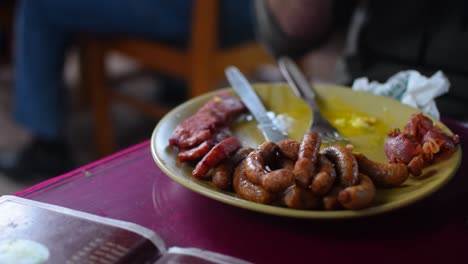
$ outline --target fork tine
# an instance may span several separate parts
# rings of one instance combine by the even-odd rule
[[[341,136],[338,132],[324,132],[323,131],[319,132],[319,134],[320,137],[324,143],[331,143],[343,141],[348,141],[345,137]]]
[[[321,114],[317,104],[315,103],[316,95],[313,86],[308,82],[299,68],[294,62],[293,60],[287,57],[282,57],[277,61],[281,72],[290,85],[294,92],[306,102],[312,111],[312,121],[309,128],[309,131],[313,129],[319,133],[323,141],[335,142],[338,141],[349,141],[339,133]]]
[[[326,143],[332,143],[336,141],[337,141],[336,138],[325,133],[322,133],[321,136],[322,141]]]

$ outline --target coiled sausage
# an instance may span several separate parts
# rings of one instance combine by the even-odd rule
[[[329,192],[333,185],[335,181],[336,177],[336,172],[332,163],[323,155],[319,154],[319,171],[314,177],[310,186],[311,190],[317,195],[322,196]]]
[[[272,170],[270,166],[276,161],[279,148],[276,143],[269,141],[263,143],[254,151],[250,153],[246,158],[244,163],[246,176],[253,183],[258,185],[261,184],[263,176],[268,173]]]
[[[283,197],[282,195],[281,203],[290,208],[297,209],[315,209],[320,207],[320,199],[309,189],[303,188],[299,186],[295,185],[289,188],[285,191]]]
[[[373,182],[378,186],[385,187],[394,187],[400,185],[408,179],[409,175],[408,170],[406,165],[402,163],[383,163],[375,162],[367,158],[364,154],[360,153],[355,153],[354,155],[359,166],[359,171],[370,177]]]
[[[274,194],[270,193],[260,186],[254,184],[246,177],[245,168],[243,164],[239,164],[236,168],[234,172],[233,183],[233,187],[235,191],[240,197],[253,202],[264,204],[270,204],[274,199]]]
[[[224,190],[229,190],[232,186],[232,180],[234,171],[236,166],[243,161],[248,154],[253,151],[253,148],[241,148],[233,155],[227,159],[221,162],[215,169],[212,176],[212,181],[213,185],[219,189]]]
[[[300,143],[294,140],[290,139],[283,139],[278,142],[279,150],[280,148],[280,153],[285,157],[291,160],[296,161],[298,156],[299,149]]]
[[[358,180],[358,165],[356,159],[353,154],[351,150],[341,145],[333,145],[329,146],[322,150],[321,154],[328,158],[334,165],[335,163],[336,174],[341,184],[345,187],[351,186],[356,184]]]
[[[376,194],[376,189],[371,179],[367,176],[360,172],[359,177],[359,181],[357,185],[347,187],[338,193],[338,201],[342,206],[346,208],[355,210],[365,208],[370,206]]]
[[[299,146],[297,161],[296,161],[293,172],[294,172],[296,179],[296,184],[305,188],[309,187],[311,183],[312,179],[316,172],[316,165],[321,144],[321,139],[316,131],[310,131],[305,134]]]

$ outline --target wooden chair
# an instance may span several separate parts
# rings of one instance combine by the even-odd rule
[[[117,51],[136,59],[148,68],[187,80],[190,97],[194,97],[214,89],[217,81],[225,80],[224,69],[229,65],[236,65],[242,72],[250,73],[260,65],[267,63],[271,63],[271,59],[261,47],[255,42],[249,43],[227,48],[221,48],[218,34],[219,0],[194,0],[193,5],[191,31],[188,48],[182,50],[172,46],[165,44],[151,42],[140,39],[123,39],[108,41],[95,39],[87,40],[81,47],[80,55],[81,59],[82,89],[89,92],[91,105],[95,124],[95,135],[98,155],[103,156],[115,151],[114,137],[109,112],[112,102],[117,101],[124,103],[158,119],[171,109],[161,104],[148,104],[131,97],[125,96],[108,87],[104,62],[105,56],[111,51]]]

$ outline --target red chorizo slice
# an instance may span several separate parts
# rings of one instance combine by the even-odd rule
[[[195,168],[192,172],[193,176],[201,178],[205,177],[211,168],[215,167],[218,163],[227,158],[234,153],[240,148],[241,148],[241,144],[236,137],[230,137],[225,139],[213,147],[203,158],[200,162],[198,162]]]
[[[260,186],[254,184],[246,178],[245,167],[241,162],[236,168],[234,172],[233,181],[233,187],[235,191],[240,197],[253,202],[257,203],[266,204],[270,204],[274,199],[275,195],[267,191]]]
[[[347,187],[338,193],[338,200],[343,207],[354,210],[361,209],[365,208],[370,206],[375,197],[376,193],[376,189],[371,179],[367,176],[361,173],[359,175],[359,181],[357,185]]]
[[[319,170],[313,179],[310,187],[312,191],[316,194],[320,196],[327,194],[335,183],[336,176],[336,172],[333,164],[324,156],[320,154],[319,157]]]
[[[359,166],[359,171],[371,178],[371,179],[377,186],[386,187],[394,187],[400,185],[408,179],[409,175],[408,170],[406,165],[402,163],[380,163],[372,161],[365,156],[364,154],[360,153],[355,153],[354,155],[356,159]]]
[[[213,185],[219,189],[225,190],[229,190],[232,186],[232,181],[234,170],[237,165],[242,162],[249,153],[254,150],[251,148],[239,148],[234,155],[223,161],[216,167],[213,173],[212,177],[212,181]]]
[[[358,165],[356,159],[353,154],[351,150],[341,145],[334,145],[326,147],[321,153],[327,158],[334,164],[335,164],[336,174],[340,182],[344,187],[351,186],[356,184],[358,180]]]
[[[178,125],[172,134],[169,140],[169,144],[172,146],[176,146],[183,149],[191,148],[200,144],[204,141],[212,137],[212,132],[218,124],[218,120],[213,116],[208,113],[198,112],[192,116],[188,118]]]
[[[298,155],[296,163],[295,162],[294,172],[296,179],[296,184],[297,184],[305,188],[309,186],[316,171],[316,165],[321,144],[321,140],[317,132],[311,131],[305,134],[299,146]]]
[[[203,142],[203,143],[196,147],[190,149],[184,150],[178,153],[178,157],[179,161],[183,162],[200,160],[201,159],[208,153],[213,146],[214,144],[212,140],[207,140]]]

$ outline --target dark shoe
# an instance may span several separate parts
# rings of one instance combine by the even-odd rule
[[[59,175],[69,171],[74,168],[71,156],[65,143],[61,142],[55,142],[35,139],[14,157],[6,158],[4,154],[0,161],[0,171],[4,173],[8,177],[17,182],[26,183],[36,183]]]

